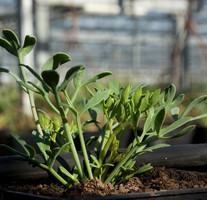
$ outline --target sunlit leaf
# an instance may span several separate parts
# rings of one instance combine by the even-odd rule
[[[183,129],[178,131],[173,135],[169,137],[164,137],[167,139],[172,139],[180,137],[186,134],[186,133],[190,133],[194,130],[196,126],[195,125],[191,125],[189,126],[188,126],[184,128]]]
[[[98,104],[103,100],[107,98],[109,94],[109,91],[98,91],[87,103],[84,107],[82,111],[81,110],[80,115],[87,111],[89,109],[96,106]]]
[[[70,81],[78,74],[79,70],[81,70],[81,71],[85,69],[85,67],[81,65],[80,66],[76,66],[68,70],[63,81],[61,85],[59,86],[58,91],[62,91],[66,89]]]
[[[37,145],[42,154],[43,154],[45,161],[47,161],[48,157],[47,153],[45,152],[49,150],[50,150],[50,135],[47,133],[43,134],[45,135],[40,135],[37,131],[33,131],[32,134],[35,140],[35,142]]]
[[[112,73],[113,72],[106,71],[104,72],[100,72],[102,73],[97,74],[94,76],[88,79],[82,83],[82,86],[84,86],[88,84],[96,81],[107,76],[111,75]]]
[[[9,70],[5,68],[0,68],[0,74],[2,72],[7,73],[13,77],[16,81],[21,81],[21,79],[15,74]]]
[[[17,36],[12,30],[8,29],[5,29],[1,32],[3,32],[3,34],[5,37],[10,43],[14,50],[18,50],[20,48],[20,44],[19,40]]]
[[[13,49],[12,45],[6,40],[4,38],[0,38],[0,46],[4,48],[5,50],[14,55],[17,56],[17,52]]]
[[[61,53],[57,53],[51,57],[46,61],[42,67],[41,71],[44,72],[42,71],[54,70],[56,69],[61,65],[69,61],[71,61],[71,59],[69,55],[65,53],[59,52]]]
[[[31,51],[34,47],[36,43],[37,42],[36,37],[28,35],[25,37],[25,38],[23,46],[21,50],[22,56],[26,56],[30,51],[31,53]]]
[[[185,117],[193,108],[207,99],[207,95],[203,95],[205,96],[202,96],[192,101],[186,108],[182,115],[182,117]]]
[[[82,77],[85,70],[85,68],[81,68],[76,74],[74,77],[73,82],[76,89],[81,87],[82,85]]]

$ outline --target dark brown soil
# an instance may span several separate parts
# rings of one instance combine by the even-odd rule
[[[69,189],[62,186],[56,183],[52,183],[47,180],[43,180],[40,182],[15,184],[17,183],[14,182],[3,186],[11,190],[27,192],[31,193],[57,197],[75,197],[79,196],[83,197],[94,196],[105,196],[105,195],[136,192],[148,192],[166,190],[171,190],[185,188],[202,188],[207,187],[207,173],[191,171],[182,170],[174,169],[169,169],[162,167],[155,167],[155,168],[147,172],[136,177],[129,179],[126,183],[114,186],[110,184],[104,185],[100,180],[96,179],[88,181],[84,183],[78,184]]]

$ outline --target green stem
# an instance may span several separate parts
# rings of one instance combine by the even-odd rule
[[[44,164],[39,162],[39,161],[34,158],[32,159],[31,160],[30,158],[28,159],[36,165],[45,170],[46,170],[52,174],[53,176],[54,177],[61,183],[66,186],[68,186],[68,182],[64,179],[52,168],[51,168]]]
[[[68,123],[66,122],[62,122],[64,123],[63,126],[67,136],[68,140],[71,143],[69,143],[71,151],[75,164],[76,165],[80,175],[81,179],[85,178],[84,177],[84,173],[82,169],[82,168],[78,155],[74,142],[72,136],[70,132],[70,128]],[[63,121],[65,121],[64,117],[63,116]]]
[[[99,161],[102,165],[103,160],[104,160],[107,153],[112,142],[114,138],[114,136],[115,136],[119,133],[120,133],[121,130],[124,130],[124,127],[127,125],[125,124],[119,124],[114,132],[109,126],[110,132],[110,136],[105,144],[101,149],[100,155],[99,157]]]
[[[63,123],[63,127],[67,137],[73,158],[81,179],[85,178],[84,177],[84,174],[77,151],[75,146],[74,141],[70,132],[70,127],[65,114],[64,110],[62,106],[59,105],[61,105],[61,101],[56,90],[54,88],[53,90],[55,98],[56,101],[59,108],[60,115]]]
[[[124,157],[116,166],[105,181],[103,182],[106,184],[110,182],[111,182],[112,179],[120,172],[120,168],[129,160],[134,152],[136,152],[136,151],[138,147],[136,146],[134,146]]]
[[[50,107],[59,115],[60,115],[60,112],[59,111],[53,104],[50,100],[48,96],[49,95],[44,95],[44,98]]]
[[[52,168],[51,167],[48,171],[54,176],[52,177],[55,177],[59,182],[68,187],[69,186],[68,182],[64,179]]]
[[[112,130],[112,125],[113,121],[111,119],[110,121],[109,119],[108,124],[109,133],[105,134],[104,137],[103,142],[99,156],[99,163],[102,164],[104,159],[105,159],[105,155],[106,155],[111,144],[113,140],[114,136],[113,129]]]
[[[76,117],[76,118],[78,130],[80,142],[81,146],[84,159],[88,174],[89,178],[92,179],[93,179],[92,169],[91,171],[91,169],[89,160],[87,150],[85,144],[84,138],[83,136],[83,132],[81,126],[81,124],[79,116]]]
[[[65,89],[63,92],[63,93],[65,96],[67,102],[69,106],[73,106],[72,102],[71,101],[67,92],[66,91]],[[68,114],[69,110],[69,108],[66,108],[65,113]]]
[[[36,126],[37,129],[41,136],[42,134],[43,136],[43,132],[41,126],[39,122],[39,119],[37,113],[35,104],[34,99],[34,95],[32,91],[28,89],[25,90],[27,90],[30,103],[30,106],[32,113]],[[26,75],[22,64],[23,64],[23,58],[20,52],[18,55],[18,62],[20,69],[21,75],[24,82],[26,83],[27,81]]]

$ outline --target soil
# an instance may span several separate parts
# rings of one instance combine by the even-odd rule
[[[74,185],[73,187],[69,189],[62,186],[57,183],[52,182],[48,180],[43,180],[37,182],[29,183],[22,182],[21,184],[15,182],[3,185],[2,187],[6,187],[10,190],[26,192],[43,195],[57,197],[65,197],[63,198],[72,197],[81,197],[102,196],[114,194],[123,194],[135,192],[150,192],[166,190],[171,190],[189,188],[203,188],[207,187],[207,173],[201,172],[191,171],[176,169],[161,167],[156,167],[151,170],[143,174],[141,174],[136,177],[132,178],[123,184],[118,185],[114,186],[110,184],[103,184],[100,180],[96,179],[87,181],[86,182]]]

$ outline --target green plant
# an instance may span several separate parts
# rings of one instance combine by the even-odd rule
[[[20,76],[17,75],[5,68],[0,68],[0,72],[10,74],[16,81],[22,90],[27,93],[29,99],[34,120],[36,127],[32,134],[37,146],[42,154],[44,161],[37,160],[35,147],[28,144],[17,135],[13,133],[13,136],[22,147],[23,153],[1,143],[1,147],[5,148],[12,152],[21,156],[43,169],[46,170],[64,185],[69,186],[87,179],[99,178],[105,183],[110,183],[114,184],[122,182],[128,179],[138,173],[142,173],[151,168],[150,162],[136,169],[135,164],[138,156],[144,153],[150,152],[155,149],[167,146],[166,144],[161,144],[150,146],[149,144],[154,141],[160,139],[171,139],[181,136],[194,128],[194,125],[183,126],[190,122],[206,116],[206,114],[193,117],[187,116],[191,109],[203,101],[207,99],[207,96],[202,96],[191,102],[180,115],[178,107],[184,99],[184,95],[176,96],[176,90],[174,85],[171,85],[162,92],[160,89],[153,91],[146,90],[144,85],[135,86],[133,87],[129,84],[122,88],[119,83],[113,80],[109,81],[108,85],[101,84],[98,80],[112,74],[109,71],[103,72],[87,79],[82,78],[86,67],[81,65],[69,68],[62,82],[59,83],[60,76],[58,72],[59,67],[71,60],[70,56],[64,53],[58,53],[49,58],[41,68],[40,73],[35,72],[31,67],[24,64],[23,59],[34,47],[36,43],[36,37],[27,35],[21,47],[18,37],[10,30],[6,29],[2,31],[5,38],[0,38],[0,46],[16,57],[19,64]],[[119,152],[119,143],[124,137],[125,132],[128,128],[132,128],[134,135],[134,141],[123,151]],[[58,170],[54,170],[54,164],[57,160],[58,156],[64,152],[71,156],[74,162],[72,166],[68,167],[60,164]],[[36,105],[34,94],[41,96],[53,112],[52,118],[43,110]],[[84,129],[88,124],[92,124],[98,128],[100,134],[92,137],[86,140],[84,136]],[[81,90],[85,90],[86,96],[83,100],[82,106],[76,103]],[[174,120],[167,128],[163,126],[166,119],[171,114]],[[76,138],[80,139],[81,151],[77,152],[77,147],[74,140]],[[26,75],[28,71],[37,81],[31,82]],[[98,120],[98,114],[103,115],[104,122],[100,123]],[[85,121],[81,121],[81,116],[88,114]],[[138,134],[137,130],[140,126],[143,130],[141,134]],[[175,130],[178,131],[172,136],[167,135]],[[93,151],[86,150],[93,147]]]

